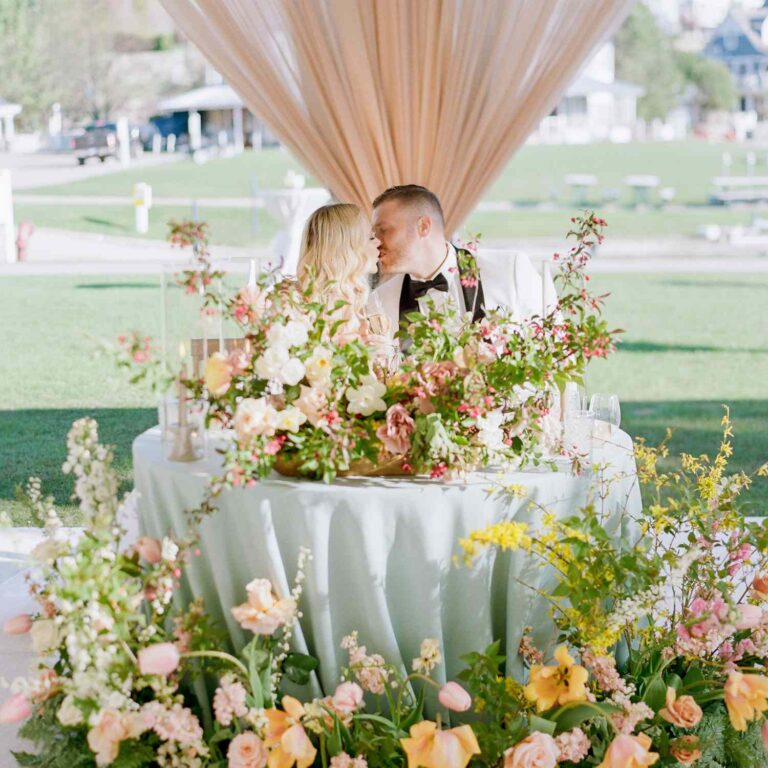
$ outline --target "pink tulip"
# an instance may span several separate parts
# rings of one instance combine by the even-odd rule
[[[740,614],[740,618],[736,623],[736,628],[739,630],[751,629],[755,627],[760,623],[762,616],[762,611],[760,607],[749,604],[742,604],[737,606]]]
[[[762,736],[762,740],[765,748],[768,752],[768,720],[763,725],[761,730]]]
[[[156,564],[160,562],[162,558],[162,549],[161,544],[157,539],[150,537],[141,537],[134,543],[134,549],[138,554],[140,558],[151,564]]]
[[[0,706],[0,724],[4,724],[17,723],[29,717],[32,713],[32,706],[26,697],[21,692],[13,695]]]
[[[358,684],[351,682],[344,682],[337,687],[332,698],[332,707],[339,712],[346,714],[352,713],[359,708],[363,700],[363,690]]]
[[[28,614],[20,614],[7,620],[3,626],[3,633],[10,635],[15,635],[26,634],[31,630],[32,624],[32,617]]]
[[[462,686],[455,682],[447,682],[441,689],[438,695],[438,699],[441,705],[452,711],[461,712],[466,711],[470,708],[472,701],[471,696]]]
[[[139,651],[138,656],[139,667],[142,675],[152,675],[167,676],[176,670],[179,664],[180,658],[179,652],[174,643],[161,643],[149,646]]]

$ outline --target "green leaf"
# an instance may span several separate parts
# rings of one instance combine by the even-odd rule
[[[661,677],[656,676],[651,680],[646,689],[643,697],[643,701],[656,712],[664,707],[666,696],[667,685]]]
[[[606,718],[609,714],[620,711],[619,707],[604,702],[600,703],[586,702],[577,702],[565,705],[551,715],[551,719],[556,722],[556,731],[560,733],[570,730],[585,721],[597,717]]]
[[[557,724],[556,722],[535,715],[531,715],[529,720],[530,724],[530,728],[532,731],[536,731],[550,735],[554,735]]]
[[[283,671],[286,677],[293,682],[300,685],[307,684],[310,680],[311,673],[318,668],[318,661],[313,657],[305,654],[297,653],[289,653],[286,658],[283,665]]]

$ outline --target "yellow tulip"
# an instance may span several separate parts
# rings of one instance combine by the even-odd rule
[[[423,721],[411,727],[409,737],[400,740],[408,759],[408,768],[466,768],[473,755],[480,754],[480,748],[474,733],[468,724],[448,730],[438,730],[437,724],[431,721]]]
[[[736,731],[746,731],[748,722],[757,719],[764,711],[768,710],[768,677],[738,672],[732,672],[729,676],[724,688],[726,706],[732,725]]]
[[[536,704],[537,712],[543,712],[557,705],[562,705],[572,702],[586,700],[587,696],[586,684],[588,677],[588,672],[584,667],[574,664],[574,660],[568,653],[565,645],[560,645],[553,656],[558,662],[558,666],[533,665],[531,668],[529,682],[524,691],[526,698]]]
[[[645,734],[632,735],[626,734],[619,734],[610,744],[605,754],[603,761],[597,768],[644,768],[655,764],[659,759],[659,754],[648,751],[652,743],[651,739]]]

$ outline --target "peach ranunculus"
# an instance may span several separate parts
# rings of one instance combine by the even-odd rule
[[[265,729],[265,743],[269,750],[269,768],[291,768],[295,763],[298,768],[308,768],[314,761],[317,751],[311,742],[301,722],[305,710],[299,701],[289,696],[284,696],[281,703],[283,710],[279,710],[274,708],[265,710],[263,714],[267,721]]]
[[[631,735],[627,734],[619,734],[610,744],[601,763],[597,768],[642,768],[653,765],[659,760],[659,754],[650,752],[652,741],[646,734]]]
[[[267,750],[262,740],[254,732],[246,732],[238,735],[231,741],[227,751],[228,768],[264,768],[268,760]]]
[[[556,768],[560,750],[554,738],[550,735],[539,732],[533,732],[526,738],[513,747],[504,752],[504,768]]]
[[[229,388],[232,379],[233,369],[228,356],[220,352],[216,352],[210,356],[207,362],[204,373],[204,379],[205,385],[211,395],[218,396],[225,394]]]
[[[247,585],[248,601],[231,609],[233,615],[243,628],[260,635],[271,635],[280,627],[292,621],[295,615],[296,607],[295,601],[291,598],[277,599],[273,591],[271,582],[266,579],[255,579]]]
[[[759,573],[754,579],[752,583],[752,587],[754,594],[762,599],[768,599],[768,573]]]
[[[300,396],[292,403],[303,412],[309,422],[313,427],[317,426],[327,405],[327,398],[323,390],[315,386],[309,387],[302,384],[300,387]]]
[[[331,700],[331,704],[334,710],[343,714],[349,714],[359,709],[363,701],[364,692],[358,684],[353,682],[348,681],[340,684],[336,689]]]
[[[386,415],[386,424],[379,427],[376,432],[377,436],[388,451],[393,454],[405,454],[410,448],[410,435],[415,431],[414,421],[408,414],[402,404],[394,404],[388,409]]]
[[[158,539],[146,536],[142,536],[137,539],[133,546],[134,551],[138,554],[140,558],[151,564],[158,564],[162,559],[162,545]]]
[[[410,727],[410,736],[400,740],[408,759],[408,768],[466,768],[473,755],[480,754],[480,748],[472,728],[467,724],[447,730],[438,730],[437,723],[430,721],[422,721]]]
[[[698,737],[691,735],[686,735],[674,740],[670,746],[670,754],[681,764],[685,766],[692,766],[702,755]]]
[[[240,441],[245,441],[253,435],[264,435],[271,436],[275,434],[278,421],[278,411],[264,398],[245,398],[238,405],[235,412],[233,422],[234,428]]]
[[[123,717],[121,713],[115,710],[109,709],[102,711],[96,725],[89,730],[87,737],[88,746],[95,755],[97,766],[105,766],[111,764],[118,756],[121,741],[129,738],[129,732]]]
[[[758,718],[764,711],[768,710],[768,677],[760,675],[746,674],[739,672],[731,672],[724,687],[726,705],[731,722],[735,730],[744,732],[747,728],[747,723]]]
[[[562,705],[572,702],[586,700],[587,696],[586,684],[588,677],[588,671],[582,666],[574,664],[574,660],[568,653],[565,645],[560,645],[555,652],[554,657],[558,662],[558,666],[532,665],[530,672],[529,683],[525,686],[524,693],[528,700],[535,703],[538,712],[544,712],[557,704]]]
[[[694,728],[701,720],[703,713],[699,706],[692,697],[688,695],[684,695],[678,698],[675,689],[668,687],[666,694],[666,706],[659,711],[659,716],[677,727],[687,729]]]

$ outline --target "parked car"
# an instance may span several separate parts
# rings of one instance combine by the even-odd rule
[[[100,162],[104,162],[109,157],[119,157],[119,147],[117,127],[117,123],[99,121],[87,125],[70,139],[70,145],[79,165],[83,165],[89,158],[98,158]],[[130,139],[131,157],[137,157],[143,150],[138,128],[132,127],[130,131]]]

